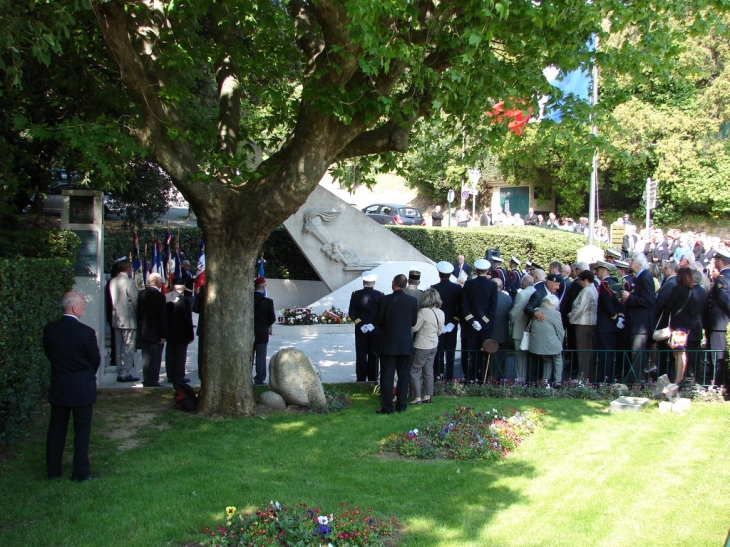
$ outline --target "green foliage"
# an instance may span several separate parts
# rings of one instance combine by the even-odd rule
[[[49,375],[49,366],[42,347],[42,331],[46,323],[59,317],[61,297],[72,288],[74,281],[74,261],[79,242],[78,236],[70,232],[52,233],[50,246],[45,233],[21,232],[13,235],[26,246],[31,256],[40,256],[44,258],[30,258],[18,256],[22,249],[13,249],[15,258],[0,258],[0,443],[8,443],[14,439],[34,410],[40,397],[48,387]],[[40,252],[44,245],[46,252]]]
[[[426,256],[435,261],[445,260],[455,262],[457,255],[463,254],[468,264],[473,264],[474,260],[484,257],[487,248],[499,249],[501,256],[506,257],[514,255],[522,261],[530,260],[546,268],[549,263],[556,260],[562,263],[575,263],[577,249],[587,244],[586,238],[580,235],[561,231],[532,227],[491,227],[466,229],[458,228],[402,227],[387,226],[391,231],[415,247]]]
[[[0,257],[9,258],[23,257],[36,258],[46,258],[57,257],[75,261],[76,254],[80,241],[77,235],[71,231],[31,229],[30,230],[12,231],[6,230],[0,231]]]
[[[311,405],[309,412],[313,414],[328,414],[342,411],[351,407],[352,403],[349,397],[349,391],[346,390],[335,384],[325,384],[323,386],[326,402],[326,404],[322,405],[315,401]]]

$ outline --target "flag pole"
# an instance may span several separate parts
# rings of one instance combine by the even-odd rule
[[[596,147],[594,151],[592,163],[592,171],[590,183],[589,206],[589,218],[588,245],[594,245],[594,239],[596,216],[596,199],[598,184],[598,148]],[[592,70],[592,106],[594,110],[597,105],[598,101],[598,69],[596,56],[598,45],[598,37],[597,33],[594,37],[593,49],[594,51],[594,60]],[[595,138],[598,134],[595,110],[591,113],[592,123],[592,132]]]

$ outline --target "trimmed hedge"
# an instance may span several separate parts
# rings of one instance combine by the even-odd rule
[[[279,279],[319,280],[318,276],[282,225],[270,235],[262,247],[266,261],[265,272],[267,277]],[[122,231],[105,234],[105,247],[104,270],[108,273],[116,260],[124,256],[129,256],[132,251],[133,239],[133,231]],[[196,270],[202,232],[198,227],[173,229],[173,245],[179,233],[181,246],[186,259],[190,261],[192,270]],[[147,259],[151,259],[153,235],[159,239],[164,237],[166,230],[163,228],[138,230],[140,246],[140,252],[144,254],[144,245],[147,244]]]
[[[486,248],[498,249],[507,267],[509,258],[513,255],[522,262],[530,260],[543,267],[546,271],[550,262],[558,261],[564,264],[573,264],[577,259],[577,250],[587,244],[587,240],[584,236],[559,230],[530,227],[512,227],[452,228],[410,227],[387,226],[391,231],[415,247],[422,253],[436,262],[444,260],[454,263],[459,254],[463,254],[467,263],[471,265],[477,259],[485,257]]]
[[[39,255],[45,258],[0,258],[0,442],[7,444],[15,438],[25,422],[31,415],[48,386],[50,368],[42,347],[42,332],[46,323],[59,317],[61,297],[73,287],[75,257],[80,241],[74,232],[17,232],[17,241],[23,241],[26,247],[19,245],[4,248],[3,251],[18,254],[24,250],[34,256]],[[6,232],[2,238],[7,241],[12,239]]]

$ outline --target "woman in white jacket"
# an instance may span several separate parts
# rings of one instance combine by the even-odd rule
[[[418,313],[416,325],[412,327],[412,331],[416,334],[414,344],[414,357],[410,374],[410,382],[411,392],[415,398],[410,404],[430,403],[434,387],[433,365],[438,345],[438,337],[443,331],[445,323],[445,317],[443,311],[439,308],[442,302],[439,294],[434,288],[429,288],[424,292],[421,307]],[[423,376],[423,397],[421,399],[421,380]]]
[[[583,378],[588,380],[591,362],[592,339],[597,319],[597,306],[598,294],[594,282],[594,274],[588,270],[584,270],[579,274],[578,279],[582,289],[573,303],[572,309],[568,314],[569,321],[574,326],[577,355],[580,372]]]

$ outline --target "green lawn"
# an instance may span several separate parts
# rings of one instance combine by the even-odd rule
[[[44,475],[44,421],[29,429],[26,437],[2,455],[0,515],[1,546],[181,546],[201,539],[203,528],[222,521],[226,505],[249,510],[275,499],[285,504],[302,503],[335,511],[342,500],[385,517],[393,513],[403,525],[399,546],[501,546],[721,546],[730,525],[730,405],[695,403],[689,415],[660,415],[655,406],[643,413],[607,414],[607,403],[563,400],[530,400],[510,401],[467,398],[437,398],[434,404],[411,408],[402,415],[376,416],[377,398],[353,385],[353,408],[331,415],[285,413],[238,420],[211,420],[172,409],[170,393],[160,390],[149,393],[104,392],[99,396],[92,435],[92,472],[101,472],[102,479],[76,485],[65,478],[49,482]],[[422,426],[428,417],[461,403],[480,409],[538,406],[547,411],[546,423],[511,456],[495,464],[459,461],[412,461],[378,455],[378,443],[389,435]]]

